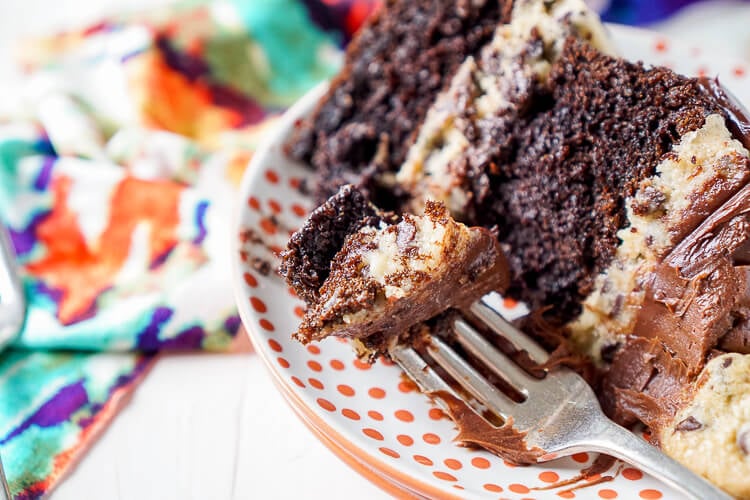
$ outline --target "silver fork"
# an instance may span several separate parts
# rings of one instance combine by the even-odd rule
[[[12,245],[6,228],[0,223],[0,349],[19,333],[23,324],[25,316],[25,298]]]
[[[525,397],[522,403],[516,402],[498,389],[441,339],[434,337],[428,349],[430,356],[467,391],[490,410],[504,419],[512,416],[514,427],[525,434],[529,448],[537,447],[544,451],[537,461],[542,462],[584,451],[604,453],[635,465],[690,498],[701,499],[731,499],[730,496],[604,415],[592,389],[576,372],[564,367],[548,370],[543,379],[531,376],[507,356],[498,350],[464,319],[456,319],[453,325],[459,345]],[[545,363],[549,354],[525,334],[516,328],[491,307],[485,297],[471,305],[471,312],[489,328],[509,341],[515,349],[526,352],[535,363]],[[425,361],[416,351],[409,347],[396,346],[390,349],[391,356],[425,393],[447,392],[456,397],[460,397]]]

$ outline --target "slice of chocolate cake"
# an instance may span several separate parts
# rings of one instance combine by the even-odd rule
[[[510,2],[506,0],[387,0],[378,12],[360,31],[348,48],[345,66],[312,116],[301,123],[288,148],[293,157],[312,165],[319,173],[316,191],[318,202],[322,202],[344,184],[354,183],[376,195],[381,173],[395,171],[403,161],[407,150],[435,96],[440,92],[466,57],[475,54],[492,36],[497,25],[508,20]]]
[[[428,200],[423,216],[407,215],[397,218],[388,216],[364,200],[361,194],[348,184],[312,214],[301,230],[293,234],[291,244],[282,255],[282,273],[300,296],[305,298],[308,308],[295,337],[304,344],[333,335],[358,339],[362,356],[369,358],[386,351],[389,345],[408,336],[411,327],[451,308],[464,308],[491,290],[504,290],[508,283],[507,264],[494,234],[483,228],[469,228],[452,219],[443,205]],[[311,254],[320,259],[315,265],[301,265]],[[335,223],[342,229],[337,234],[329,228]]]
[[[747,272],[750,231],[750,120],[715,81],[684,77],[662,67],[649,67],[614,56],[597,18],[578,0],[509,0],[502,12],[508,12],[485,46],[463,55],[452,74],[443,73],[442,90],[419,98],[420,114],[409,115],[415,139],[398,142],[398,155],[371,146],[368,158],[389,159],[384,163],[363,161],[353,131],[337,136],[336,149],[346,157],[321,168],[324,156],[315,163],[321,186],[335,186],[343,178],[368,188],[367,193],[402,201],[402,210],[420,215],[437,201],[444,203],[453,217],[466,224],[495,230],[511,269],[507,295],[524,302],[571,341],[580,354],[587,354],[600,367],[599,396],[608,414],[622,424],[646,423],[667,452],[739,496],[750,489],[750,473],[728,481],[717,468],[691,458],[692,449],[702,449],[721,454],[723,463],[746,454],[744,408],[748,387],[735,371],[726,374],[734,402],[724,399],[715,412],[704,409],[713,390],[711,383],[726,367],[708,359],[717,356],[742,365],[746,358],[724,353],[750,353],[750,290]],[[361,116],[357,130],[381,130],[382,115],[364,116],[365,107],[352,111],[345,100],[346,116]],[[337,106],[329,94],[319,109]],[[731,421],[730,432],[711,428]],[[353,51],[347,64],[352,68],[359,54]],[[330,165],[347,165],[333,176]],[[326,295],[336,297],[335,285]]]

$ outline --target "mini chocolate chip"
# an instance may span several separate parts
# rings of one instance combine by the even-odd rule
[[[728,356],[728,357],[725,358],[722,363],[722,368],[727,368],[732,364],[733,360],[733,358]]]
[[[601,347],[600,351],[601,359],[607,363],[611,363],[613,360],[615,355],[619,348],[621,344],[618,342],[614,342],[616,343],[607,344]]]
[[[297,190],[300,194],[305,195],[309,195],[313,192],[312,191],[310,187],[309,182],[307,178],[302,178],[297,188]]]
[[[653,214],[663,209],[663,207],[666,201],[666,195],[662,192],[652,186],[646,186],[637,192],[631,204],[631,208],[636,215],[646,215]]]
[[[739,429],[736,440],[738,445],[745,455],[750,455],[750,425],[746,424]]]
[[[701,429],[704,425],[693,416],[689,416],[677,424],[674,431],[693,431]]]

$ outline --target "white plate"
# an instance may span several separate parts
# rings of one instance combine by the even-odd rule
[[[286,158],[281,147],[297,120],[309,113],[326,88],[323,84],[309,93],[285,114],[274,133],[255,155],[241,185],[242,204],[238,216],[238,240],[234,245],[235,291],[242,320],[259,355],[263,358],[279,387],[296,412],[322,440],[346,462],[391,493],[410,493],[433,497],[512,498],[679,498],[674,492],[634,468],[619,463],[604,475],[614,476],[612,480],[593,484],[566,494],[563,488],[548,490],[537,489],[575,476],[595,457],[584,454],[537,466],[516,468],[490,453],[459,447],[452,441],[456,433],[453,424],[405,379],[398,368],[382,361],[370,366],[357,362],[349,345],[334,338],[305,348],[290,338],[298,323],[302,304],[276,275],[262,276],[251,264],[255,257],[276,263],[271,251],[279,251],[312,208],[310,199],[301,195],[296,187],[312,172]],[[750,102],[750,88],[745,65],[646,31],[610,25],[614,41],[626,58],[670,67],[683,74],[717,76],[743,102]],[[263,244],[248,238],[247,229],[263,239]]]

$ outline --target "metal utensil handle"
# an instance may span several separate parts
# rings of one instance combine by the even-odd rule
[[[2,463],[2,461],[0,458],[0,500],[10,500],[12,499]]]
[[[666,455],[655,447],[628,430],[607,419],[601,419],[597,426],[589,443],[589,448],[621,459],[636,466],[690,498],[698,500],[710,499],[723,500],[731,500],[732,497],[676,461]]]
[[[25,317],[25,298],[14,252],[7,229],[0,223],[0,348],[7,342],[19,333]]]

